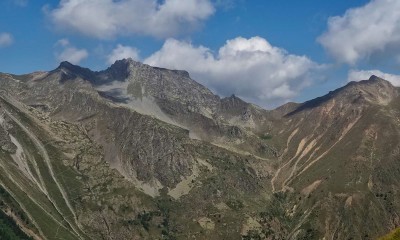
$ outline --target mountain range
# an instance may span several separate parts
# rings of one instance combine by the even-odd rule
[[[377,239],[400,226],[400,90],[384,79],[374,76],[369,79],[350,83],[321,97],[302,103],[288,103],[273,110],[267,110],[245,101],[234,95],[222,98],[190,78],[189,72],[154,67],[128,59],[117,61],[106,70],[96,72],[64,61],[55,70],[21,75],[0,73],[0,208],[4,214],[0,216],[0,220],[10,222],[10,231],[16,239],[25,239],[17,236],[24,234],[34,239],[316,239]]]

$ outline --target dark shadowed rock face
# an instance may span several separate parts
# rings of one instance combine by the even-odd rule
[[[222,99],[200,84],[191,79],[186,71],[157,68],[128,59],[117,61],[107,69],[98,72],[64,62],[55,70],[22,75],[0,74],[0,193],[9,192],[13,198],[0,194],[0,210],[12,209],[28,220],[21,222],[35,234],[51,239],[57,233],[64,239],[241,239],[373,239],[400,225],[400,183],[397,177],[400,173],[400,98],[397,89],[388,82],[375,76],[363,81],[350,83],[321,97],[302,103],[289,103],[270,111],[246,102],[234,95]]]

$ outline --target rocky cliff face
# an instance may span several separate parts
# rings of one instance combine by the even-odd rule
[[[385,80],[373,76],[368,80],[351,83],[322,97],[301,104],[289,103],[270,112],[233,96],[222,99],[203,86],[197,83],[184,71],[155,68],[126,58],[117,62],[104,71],[97,72],[64,62],[55,70],[22,75],[0,74],[0,189],[1,209],[6,212],[10,209],[21,214],[11,215],[15,220],[21,222],[27,233],[38,238],[51,238],[57,234],[64,239],[186,239],[190,238],[207,239],[373,239],[400,225],[398,179],[400,150],[400,110],[398,89]]]

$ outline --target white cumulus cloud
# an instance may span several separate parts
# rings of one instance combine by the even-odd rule
[[[351,64],[355,64],[360,60],[367,59],[377,53],[381,54],[386,52],[392,55],[394,50],[400,53],[399,45],[400,41],[400,1],[396,0],[373,0],[364,6],[347,10],[343,16],[339,16],[331,17],[328,22],[328,30],[317,39],[332,56],[340,62]]]
[[[0,47],[5,47],[11,45],[13,42],[13,38],[11,34],[9,33],[0,33]]]
[[[48,13],[56,25],[64,29],[71,29],[85,35],[102,39],[111,38],[121,35],[139,34],[160,37],[167,37],[174,36],[183,32],[190,31],[214,13],[215,9],[210,0],[166,0],[164,1],[154,0],[61,0],[59,6]]]
[[[188,42],[171,39],[166,40],[162,48],[144,61],[150,65],[175,69],[183,69],[189,71],[193,78],[203,84],[220,94],[226,96],[231,94],[235,94],[249,101],[255,102],[264,106],[270,106],[289,99],[297,95],[300,90],[309,84],[312,78],[312,72],[321,66],[315,63],[305,56],[298,56],[287,53],[284,49],[272,46],[266,39],[259,37],[255,37],[248,39],[240,37],[228,41],[219,49],[218,53],[213,53],[209,48],[202,46],[195,46]]]
[[[140,60],[139,54],[139,50],[135,48],[118,44],[116,48],[114,49],[113,50],[110,55],[109,54],[107,58],[109,64],[113,64],[116,60],[119,60],[127,58],[131,58],[135,60]]]
[[[377,76],[390,82],[395,86],[400,86],[400,75],[385,73],[379,70],[350,70],[348,74],[348,81],[357,81],[366,80],[370,78],[373,75]]]
[[[58,61],[67,61],[73,64],[79,64],[82,60],[86,59],[89,55],[88,51],[85,49],[79,49],[75,47],[70,43],[68,39],[61,39],[57,41],[56,46],[57,47],[61,47],[61,51],[57,51],[56,50],[55,55]]]

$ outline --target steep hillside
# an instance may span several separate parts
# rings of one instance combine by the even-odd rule
[[[364,239],[377,237],[382,232],[386,232],[400,224],[398,214],[399,205],[398,198],[399,180],[395,177],[399,170],[399,156],[397,150],[399,146],[399,121],[398,91],[388,82],[373,76],[367,81],[352,83],[327,95],[305,103],[283,117],[284,121],[282,128],[277,128],[279,135],[283,135],[287,145],[280,158],[281,162],[271,181],[273,190],[281,193],[290,206],[297,206],[290,212],[294,216],[304,217],[303,212],[311,216],[303,221],[294,217],[290,221],[300,222],[291,233],[291,237],[295,238],[299,234],[303,234],[306,226],[318,237],[346,239],[350,236],[357,239]]]
[[[22,75],[0,74],[0,190],[1,210],[19,224],[24,232],[35,239],[294,239],[375,239],[400,225],[399,181],[397,176],[400,172],[400,110],[398,90],[385,80],[373,76],[368,80],[351,83],[322,97],[301,104],[291,103],[270,111],[248,103],[233,95],[222,99],[203,86],[192,80],[187,72],[152,67],[126,58],[117,62],[104,71],[97,72],[64,62],[55,70]]]

